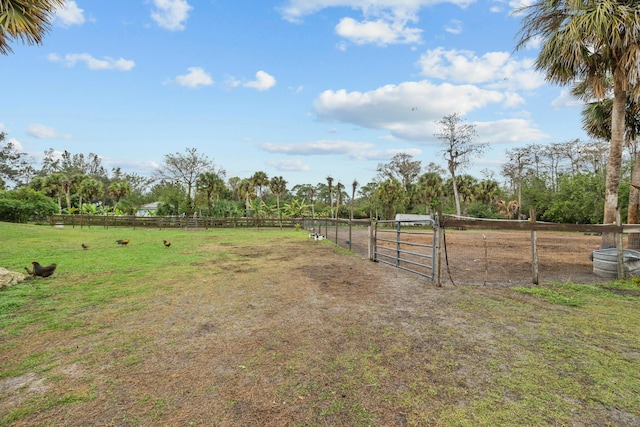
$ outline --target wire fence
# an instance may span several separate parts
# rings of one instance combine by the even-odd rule
[[[359,255],[369,258],[371,249],[371,240],[370,231],[371,221],[367,220],[356,220],[320,218],[304,218],[302,222],[304,229],[309,231],[310,238],[326,239],[331,241],[344,249],[350,250]]]
[[[523,285],[554,282],[594,283],[610,281],[612,277],[602,277],[594,274],[594,265],[589,256],[600,246],[603,232],[616,233],[625,248],[637,248],[640,226],[588,225],[544,223],[523,221],[485,220],[443,216],[438,223],[439,240],[435,245],[433,273],[435,283],[445,285],[469,284],[478,285]],[[194,226],[207,228],[226,227],[301,227],[308,231],[310,237],[329,240],[345,250],[350,250],[363,258],[374,259],[374,229],[378,223],[367,220],[355,220],[320,218],[304,218],[268,221],[248,218],[205,218]],[[184,218],[152,217],[113,217],[66,215],[53,215],[50,220],[52,226],[78,226],[184,228],[191,226]],[[433,235],[418,233],[403,237],[415,247],[433,245]]]

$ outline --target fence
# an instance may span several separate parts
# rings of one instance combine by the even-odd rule
[[[615,233],[621,243],[624,235],[633,232],[634,226],[562,224],[526,221],[485,220],[444,216],[440,222],[440,284],[470,284],[523,285],[552,282],[598,283],[612,280],[594,275],[590,254],[600,246],[602,233]]]
[[[383,230],[384,221],[372,223],[368,220],[353,220],[316,218],[293,219],[231,218],[142,217],[126,216],[53,215],[50,220],[52,226],[159,228],[253,228],[294,227],[299,226],[322,235],[341,247],[369,259],[381,261],[385,245],[401,245],[401,251],[421,253],[420,261],[408,260],[421,264],[419,273],[433,280],[435,284],[524,285],[548,282],[596,283],[612,280],[593,275],[593,264],[589,256],[600,245],[602,233],[615,233],[622,248],[625,234],[630,242],[640,236],[640,225],[596,225],[562,224],[526,221],[488,220],[442,216],[434,236],[403,234],[399,240],[419,243],[418,251],[409,248],[409,244],[384,242],[380,239],[392,240],[392,236],[376,235],[376,230]],[[387,260],[389,264],[406,267],[412,263]]]
[[[304,218],[302,221],[303,228],[311,233],[318,234],[331,241],[342,248],[350,250],[364,257],[369,257],[371,243],[369,229],[371,224],[371,220],[355,220],[323,218]]]
[[[163,229],[172,228],[235,228],[242,227],[253,228],[294,227],[300,223],[300,219],[285,218],[281,220],[277,218],[252,218],[248,217],[226,218],[198,217],[174,217],[152,216],[112,215],[51,215],[50,220],[51,225],[60,227],[65,226],[93,227],[91,226],[112,227],[153,228]]]

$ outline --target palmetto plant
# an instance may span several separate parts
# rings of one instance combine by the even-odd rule
[[[6,55],[13,51],[9,45],[11,41],[19,40],[30,45],[42,43],[43,36],[47,33],[50,28],[50,24],[57,8],[61,7],[65,4],[65,0],[2,0],[0,3],[0,35],[0,53]]]

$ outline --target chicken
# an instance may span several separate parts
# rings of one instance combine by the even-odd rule
[[[34,276],[47,277],[51,276],[54,272],[58,264],[53,263],[49,265],[45,266],[41,266],[37,261],[33,261],[31,264],[34,266],[32,271],[25,267],[29,273]]]
[[[89,249],[89,246],[83,243],[81,245],[82,249],[86,250]]]
[[[164,240],[163,243],[165,247],[169,247],[171,246],[171,242],[166,240]]]
[[[130,242],[130,239],[122,240],[120,239],[116,241],[117,244],[125,246],[126,245]]]

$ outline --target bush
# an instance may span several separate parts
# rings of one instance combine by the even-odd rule
[[[44,195],[32,189],[24,188],[7,191],[0,191],[0,221],[25,223],[30,220],[43,219],[57,212],[58,208],[57,204],[51,199]]]

